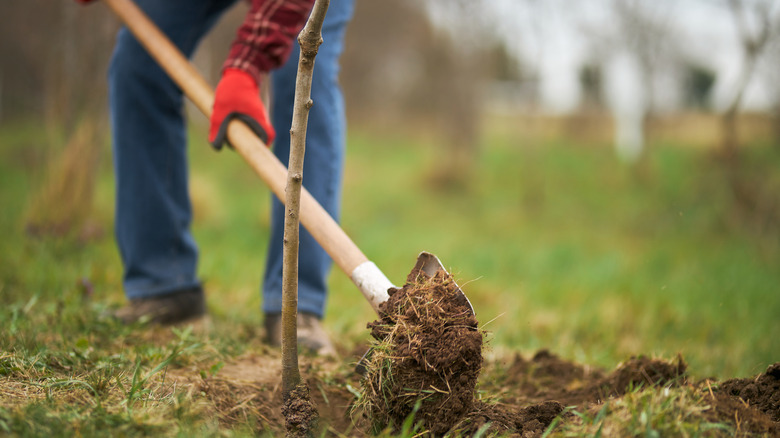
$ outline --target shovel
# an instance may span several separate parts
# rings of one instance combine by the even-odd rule
[[[388,289],[394,286],[376,265],[368,259],[310,193],[303,188],[301,195],[300,218],[302,224],[345,274],[349,276],[375,311],[379,313],[379,305],[388,299]],[[195,68],[132,0],[103,0],[114,12],[152,56],[203,114],[210,118],[214,99],[214,94],[210,86]],[[284,203],[287,169],[255,134],[251,129],[240,121],[234,120],[228,125],[227,134],[233,148],[252,168],[278,198]],[[438,271],[446,271],[437,256],[423,251],[418,257],[416,267],[432,277]],[[459,288],[459,295],[473,313],[473,307]]]

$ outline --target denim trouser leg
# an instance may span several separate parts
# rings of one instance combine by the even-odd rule
[[[344,33],[353,11],[353,0],[331,0],[323,28],[323,41],[315,60],[311,95],[314,103],[309,115],[303,178],[303,185],[337,221],[340,207],[340,190],[342,177],[346,126],[343,97],[338,82],[339,58],[343,50]],[[331,259],[306,230],[302,229],[300,235],[299,266],[299,310],[322,317],[324,312],[328,274],[332,263]],[[274,152],[286,166],[289,160],[290,139],[289,134],[292,118],[295,87],[295,80],[300,49],[296,42],[291,56],[287,63],[272,75],[272,122],[278,135],[274,147]],[[263,310],[267,313],[281,313],[282,246],[284,222],[284,206],[274,197],[272,208],[271,237],[263,285]]]
[[[126,28],[119,32],[109,71],[109,90],[114,164],[116,176],[116,206],[115,233],[124,267],[123,283],[126,295],[130,299],[161,295],[196,286],[197,248],[190,232],[191,210],[187,184],[186,134],[181,91],[137,42]],[[138,4],[186,56],[190,56],[203,35],[209,30],[219,16],[234,0],[135,0]]]

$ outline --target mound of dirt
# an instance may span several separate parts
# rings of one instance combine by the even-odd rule
[[[399,430],[405,419],[414,412],[416,421],[421,422],[424,428],[437,435],[445,434],[472,409],[476,384],[482,365],[482,349],[483,335],[469,306],[459,298],[459,289],[449,274],[440,270],[432,277],[416,268],[409,275],[403,288],[389,290],[389,299],[380,306],[381,319],[368,324],[371,334],[378,342],[373,346],[363,382],[367,412],[377,428],[391,427]]]
[[[677,385],[686,383],[686,377],[687,365],[679,354],[675,362],[668,362],[643,356],[633,357],[623,364],[601,382],[600,387],[603,392],[612,396],[620,396],[634,388],[639,387]]]
[[[727,380],[711,387],[712,382],[692,382],[687,375],[687,366],[680,355],[675,361],[666,361],[639,356],[628,360],[609,373],[562,359],[546,350],[540,350],[528,361],[517,354],[506,372],[506,380],[502,381],[497,389],[483,383],[482,390],[499,392],[501,388],[515,388],[502,396],[504,404],[511,406],[538,406],[542,400],[551,400],[582,409],[597,411],[610,399],[619,398],[638,386],[649,387],[689,386],[706,394],[702,414],[711,423],[729,425],[737,436],[754,434],[759,435],[780,436],[780,362],[770,366],[765,373],[751,378]]]
[[[780,362],[768,367],[765,373],[759,375],[754,378],[744,379],[731,379],[724,382],[719,385],[718,393],[726,394],[733,397],[737,397],[757,409],[768,415],[771,420],[775,422],[780,422]]]
[[[771,436],[775,437],[780,436],[780,422],[773,421],[767,414],[745,402],[745,400],[723,393],[715,393],[707,398],[709,405],[704,414],[711,422],[715,423],[730,424],[735,430],[734,436],[756,435]]]
[[[580,391],[584,388],[590,387],[604,379],[603,371],[572,362],[564,360],[544,348],[538,351],[530,360],[524,359],[521,355],[517,354],[506,372],[506,379],[503,386],[517,389],[510,396],[516,404],[537,403],[546,400],[556,400],[568,405],[575,405],[586,399],[588,391]]]
[[[221,427],[230,428],[249,422],[256,424],[255,434],[263,436],[284,436],[288,429],[285,416],[281,413],[285,403],[281,386],[281,352],[277,349],[264,347],[230,360],[214,376],[204,376],[198,371],[208,366],[194,364],[187,367],[170,370],[166,377],[201,400],[202,417],[217,419]],[[320,430],[332,429],[346,434],[354,427],[366,428],[364,424],[349,417],[349,406],[354,402],[354,396],[347,388],[359,385],[359,380],[345,371],[351,367],[331,357],[313,357],[303,356],[300,363],[302,376],[306,376],[306,386],[313,389],[308,395],[319,416],[313,431],[316,436]],[[302,410],[294,407],[295,413]]]
[[[668,362],[643,356],[633,357],[622,364],[609,374],[564,360],[546,350],[539,350],[529,362],[518,355],[508,370],[507,385],[518,385],[527,402],[537,402],[547,400],[554,400],[569,406],[579,406],[602,402],[610,397],[620,396],[634,388],[641,386],[659,386],[681,384],[685,383],[687,366],[680,356],[676,362]]]

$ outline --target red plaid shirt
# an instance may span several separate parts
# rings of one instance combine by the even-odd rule
[[[252,75],[259,81],[262,75],[283,64],[290,54],[293,42],[304,25],[313,6],[314,0],[251,0],[251,6],[244,21],[238,30],[238,34],[232,45],[227,59],[222,68],[236,68],[246,71]]]

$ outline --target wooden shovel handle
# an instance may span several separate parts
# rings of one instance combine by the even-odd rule
[[[104,0],[145,48],[203,114],[210,118],[214,99],[214,93],[210,86],[196,69],[132,0]],[[343,271],[351,278],[356,267],[368,261],[366,257],[335,221],[313,197],[309,192],[303,189],[301,196],[301,205],[300,218],[303,225]],[[228,137],[232,146],[248,163],[278,198],[284,203],[287,169],[255,134],[242,122],[235,120],[228,125]]]

